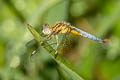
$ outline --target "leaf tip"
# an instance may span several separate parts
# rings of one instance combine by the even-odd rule
[[[24,22],[25,26],[27,27],[31,26],[26,22]]]

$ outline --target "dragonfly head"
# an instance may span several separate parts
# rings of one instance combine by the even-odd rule
[[[44,28],[42,30],[43,34],[48,35],[51,33],[51,29],[49,25],[50,24],[45,24],[41,27]]]

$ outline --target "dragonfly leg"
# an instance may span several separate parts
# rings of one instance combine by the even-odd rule
[[[44,47],[49,45],[53,45],[58,43],[50,43],[52,44],[44,45],[42,46]]]
[[[55,58],[57,58],[58,53],[57,49],[54,55]]]
[[[32,50],[31,56],[35,55],[40,49],[40,47],[38,47],[38,48],[33,51]]]
[[[37,42],[35,39],[33,39],[31,40],[25,44],[25,46],[29,46]]]
[[[50,45],[56,44],[56,51],[54,57],[56,58],[58,54],[57,50],[58,44],[59,46],[58,36],[56,34],[55,38],[56,36],[56,43],[47,44]],[[48,41],[53,38],[49,35],[43,40],[46,41]],[[45,45],[42,47],[46,46],[48,45]]]
[[[35,55],[40,49],[40,47],[38,47],[38,48],[32,51],[31,56]],[[49,45],[53,45],[57,43],[50,43],[52,44],[47,44]],[[47,46],[48,45],[44,45],[43,47]]]
[[[54,55],[55,59],[57,57],[58,53],[57,49],[55,49],[56,51]],[[58,43],[50,43],[52,44],[47,44],[49,45],[53,45]],[[47,46],[48,45],[44,45],[43,47]]]
[[[57,50],[59,43],[58,39],[58,35],[55,35],[56,39],[56,44],[57,42],[56,47],[56,51],[54,55],[55,58],[57,58],[58,52]]]
[[[55,34],[57,46],[58,48],[59,43],[57,34],[56,36]]]
[[[42,41],[48,41],[52,39],[52,37],[44,37],[46,38]]]

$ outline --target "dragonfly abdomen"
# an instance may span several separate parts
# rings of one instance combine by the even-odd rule
[[[75,27],[73,27],[71,31],[72,34],[73,32],[73,34],[81,36],[86,37],[90,39],[98,41],[103,43],[105,41],[93,35],[86,32]]]

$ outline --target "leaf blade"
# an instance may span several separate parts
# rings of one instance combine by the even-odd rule
[[[44,45],[48,45],[44,47],[49,53],[52,53],[50,55],[61,68],[73,79],[71,80],[85,80],[83,78],[79,76],[76,72],[73,71],[64,64],[61,62],[59,61],[61,61],[59,57],[58,59],[60,60],[55,59],[54,56],[54,55],[56,51],[46,42],[41,41],[43,40],[43,37],[41,36],[40,35],[32,26],[26,23],[25,24],[34,37],[39,43],[41,46],[43,43],[43,47]]]

